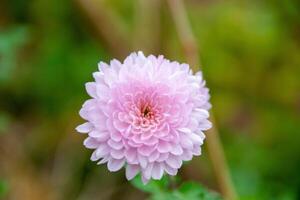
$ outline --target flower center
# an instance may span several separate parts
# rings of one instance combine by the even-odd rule
[[[152,113],[149,106],[144,106],[141,111],[143,117],[148,117],[146,118],[150,117],[151,114],[152,116]]]
[[[137,118],[135,118],[134,122],[135,126],[140,128],[144,130],[148,130],[154,127],[158,122],[157,117],[157,113],[155,109],[151,104],[143,102],[140,106],[137,113]]]

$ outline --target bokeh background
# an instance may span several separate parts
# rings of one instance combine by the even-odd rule
[[[97,64],[100,60],[108,62],[112,58],[123,59],[131,51],[142,50],[147,54],[162,54],[171,59],[184,62],[184,56],[168,5],[165,1],[129,0],[124,1],[114,0],[0,0],[0,198],[7,199],[54,200],[87,199],[145,199],[149,195],[137,189],[125,180],[123,171],[116,173],[109,173],[105,166],[98,166],[88,160],[92,152],[84,148],[82,144],[84,136],[75,133],[74,128],[83,121],[78,114],[81,105],[88,97],[85,91],[84,83],[92,80],[92,72],[97,70]],[[224,149],[234,184],[240,199],[278,199],[282,200],[300,199],[300,3],[296,0],[228,0],[186,0],[185,5],[200,51],[204,75],[211,92],[211,100]],[[210,190],[220,191],[205,145],[203,155],[192,160],[180,170],[179,177],[183,180],[192,180],[200,183]]]

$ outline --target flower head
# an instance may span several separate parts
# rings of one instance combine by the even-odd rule
[[[109,171],[118,171],[124,166],[126,170],[126,176],[129,181],[140,172],[143,182],[147,183],[150,179],[161,179],[164,173],[175,176],[183,161],[191,160],[194,155],[201,155],[201,146],[205,137],[203,131],[210,128],[211,124],[208,120],[209,115],[208,111],[210,107],[208,90],[199,71],[194,76],[188,65],[170,61],[161,56],[156,57],[152,55],[145,57],[142,52],[130,54],[122,63],[117,60],[112,60],[109,65],[103,62],[99,62],[99,71],[93,73],[94,81],[86,84],[86,89],[91,98],[84,103],[80,111],[80,116],[88,121],[76,128],[79,133],[89,133],[83,144],[88,148],[95,149],[90,159],[101,164],[107,163]]]

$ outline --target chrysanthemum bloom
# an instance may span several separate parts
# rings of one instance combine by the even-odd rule
[[[122,63],[117,60],[112,60],[109,65],[103,62],[99,62],[99,71],[92,74],[96,82],[86,83],[86,89],[91,98],[84,103],[79,115],[88,122],[77,127],[77,131],[81,133],[89,133],[83,144],[88,148],[95,149],[90,159],[100,164],[106,163],[110,172],[118,171],[124,166],[126,170],[126,176],[128,180],[133,179],[140,171],[143,183],[147,183],[151,179],[161,179],[164,173],[171,175],[176,175],[183,162],[191,160],[194,155],[201,155],[201,146],[205,137],[203,131],[210,128],[211,124],[208,120],[209,115],[208,111],[210,107],[208,90],[200,72],[193,75],[188,65],[170,61],[161,56],[156,57],[152,55],[145,57],[142,52],[130,54]]]

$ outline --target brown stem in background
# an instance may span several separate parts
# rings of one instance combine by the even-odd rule
[[[134,40],[132,41],[134,46],[134,50],[142,50],[146,54],[150,54],[159,53],[160,47],[160,14],[161,0],[137,0],[135,11],[135,21]]]
[[[128,50],[131,49],[129,43],[126,39],[126,35],[122,29],[123,25],[117,18],[111,10],[112,9],[106,9],[101,0],[75,0],[77,4],[80,9],[86,16],[89,20],[95,29],[98,35],[106,44],[110,52],[114,54],[117,58],[122,58],[128,54]]]
[[[211,115],[210,119],[214,126],[207,132],[207,145],[210,158],[213,168],[215,174],[222,193],[225,199],[229,200],[233,200],[237,199],[237,195],[235,189],[231,180],[229,171],[222,145],[220,141],[218,129],[217,129],[215,120],[211,111]],[[201,67],[197,42],[194,36],[190,25],[188,20],[186,11],[182,0],[167,0],[179,37],[180,41],[188,63],[191,65],[194,72],[198,71],[197,65]]]
[[[215,119],[212,112],[211,113],[210,120],[213,124],[213,127],[209,130],[207,132],[207,141],[206,139],[208,151],[217,180],[220,186],[221,191],[224,196],[225,199],[230,200],[234,200],[238,199],[234,186],[232,182],[230,174],[224,153],[222,145],[220,140],[218,128],[217,128]]]
[[[184,8],[183,2],[182,1],[174,0],[168,0],[168,3],[171,10],[171,12],[179,37],[187,62],[193,67],[194,72],[198,70],[195,66],[199,66],[201,69],[201,64],[199,54],[197,43],[190,25],[187,16],[186,11]]]

